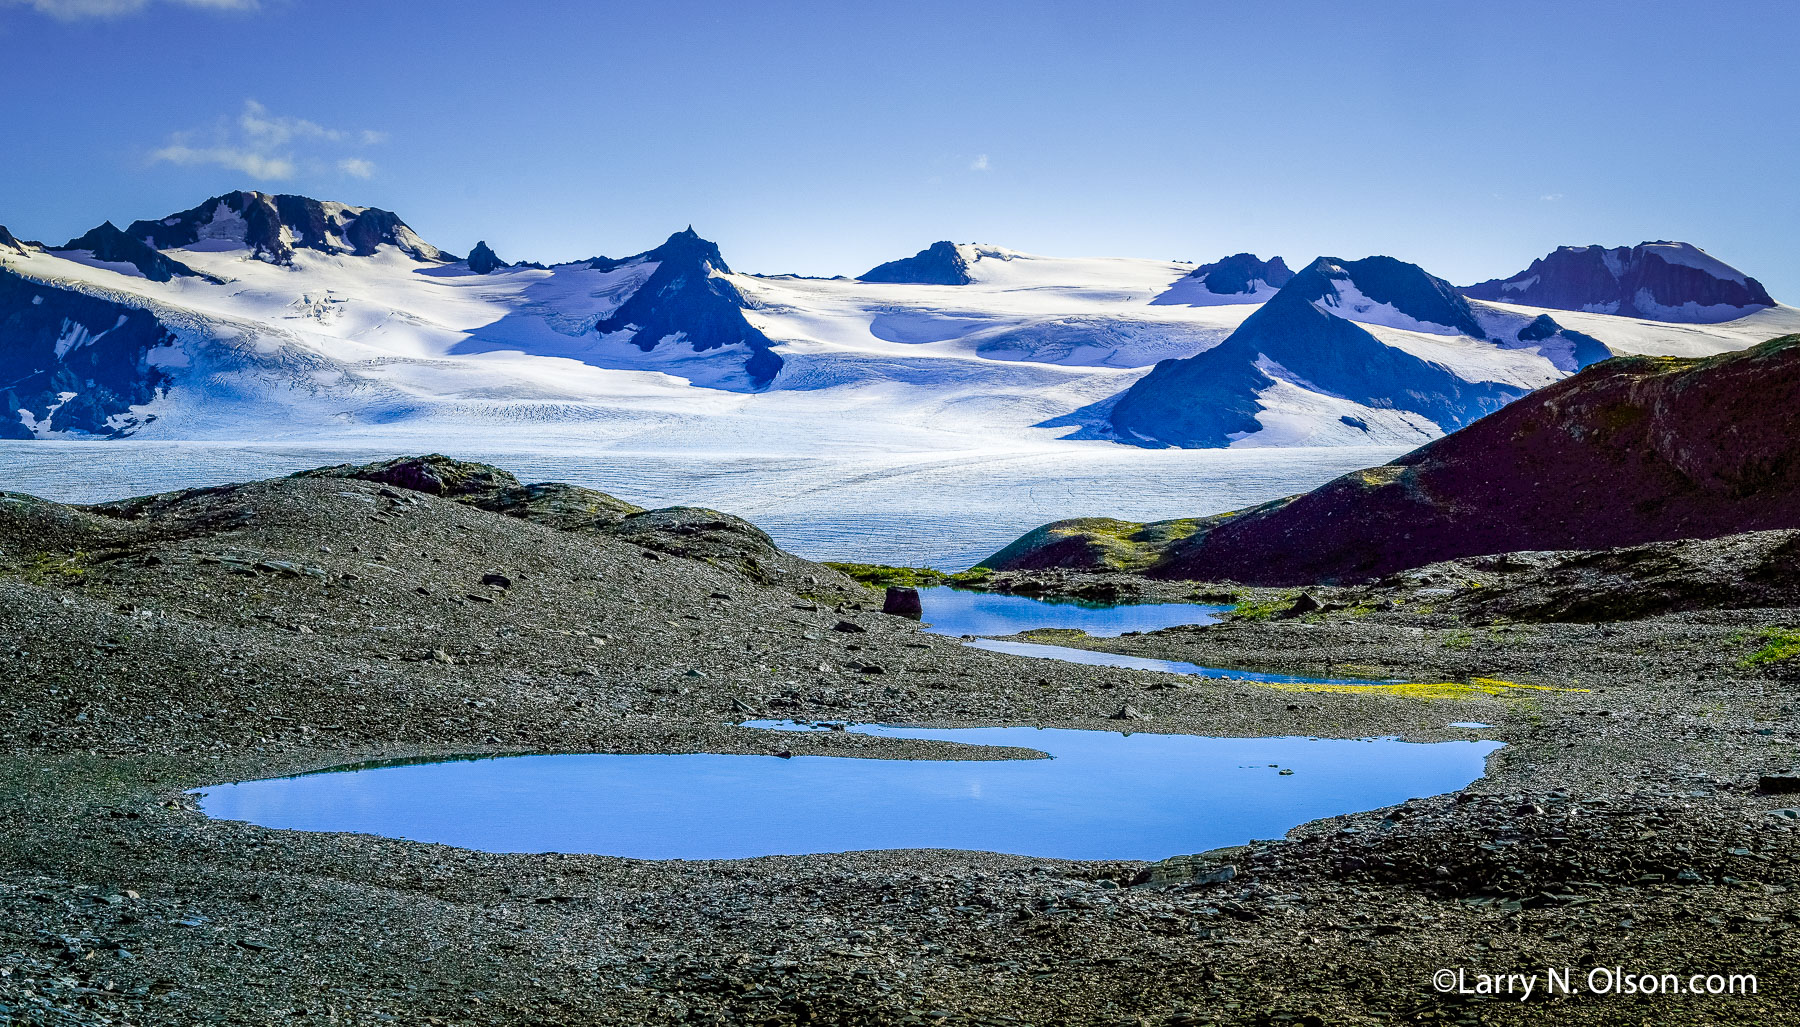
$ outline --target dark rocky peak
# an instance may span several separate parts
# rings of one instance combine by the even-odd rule
[[[716,244],[699,236],[691,226],[671,235],[661,246],[623,258],[595,257],[585,262],[593,269],[605,271],[632,264],[645,262],[670,263],[696,271],[716,271],[722,274],[733,273],[722,257]]]
[[[1548,344],[1540,350],[1563,370],[1578,370],[1613,356],[1612,351],[1603,343],[1589,335],[1565,328],[1548,315],[1544,313],[1516,332],[1518,341],[1525,344],[1546,343],[1559,337],[1566,345],[1566,351],[1554,353]]]
[[[1464,297],[1448,282],[1431,275],[1416,265],[1379,255],[1352,261],[1321,257],[1293,277],[1283,291],[1311,302],[1321,303],[1348,319],[1384,323],[1369,303],[1388,305],[1411,320],[1443,326],[1475,338],[1487,338]]]
[[[728,274],[732,273],[716,244],[699,236],[691,225],[685,230],[672,234],[664,244],[641,255],[644,259],[661,263],[672,263],[698,270]]]
[[[0,225],[0,249],[8,249],[16,251],[21,254],[27,254],[31,251],[27,245],[16,238],[4,225]]]
[[[479,241],[466,259],[471,272],[482,275],[489,274],[496,270],[503,269],[510,266],[505,261],[501,260],[485,241]]]
[[[1471,298],[1535,306],[1606,313],[1677,322],[1713,322],[1732,319],[1775,303],[1761,283],[1688,243],[1653,240],[1633,247],[1564,246],[1533,262],[1526,270],[1506,279],[1492,279],[1460,290]]]
[[[716,244],[699,236],[691,226],[654,249],[623,259],[597,257],[587,262],[589,267],[604,271],[635,264],[655,263],[655,269],[638,289],[608,317],[595,324],[593,331],[603,333],[632,330],[631,344],[648,353],[664,340],[677,338],[697,352],[741,344],[751,351],[744,365],[754,389],[768,386],[785,362],[773,351],[773,342],[747,321],[741,312],[751,305],[726,276],[731,273]]]
[[[938,241],[914,256],[883,263],[860,276],[860,281],[878,283],[950,285],[967,285],[973,281],[969,271],[970,261],[959,246],[949,241]]]
[[[143,241],[120,230],[109,220],[61,247],[59,251],[89,251],[97,261],[131,264],[150,281],[166,282],[175,277],[198,277],[199,273],[186,265],[161,253]]]
[[[202,204],[159,221],[135,221],[126,232],[160,250],[176,248],[250,248],[254,257],[278,264],[291,264],[296,249],[308,249],[329,254],[373,255],[382,244],[390,245],[420,261],[448,261],[455,258],[420,239],[395,213],[375,208],[361,208],[294,195],[273,195],[250,191],[238,191],[209,199]]]
[[[1278,255],[1264,262],[1250,252],[1235,254],[1197,268],[1187,276],[1198,281],[1210,292],[1220,295],[1250,294],[1255,292],[1259,281],[1278,290],[1294,278],[1294,273]]]

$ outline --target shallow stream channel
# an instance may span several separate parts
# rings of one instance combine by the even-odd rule
[[[358,832],[498,852],[566,852],[650,859],[717,859],[881,849],[963,849],[1069,859],[1157,859],[1280,835],[1301,823],[1461,788],[1481,776],[1496,740],[1409,743],[1395,739],[1242,738],[1021,727],[932,728],[752,721],[744,726],[771,732],[845,730],[866,735],[1021,748],[1025,758],[997,760],[897,760],[850,757],[699,754],[582,754],[496,757],[368,765],[195,789],[205,814],[282,829]],[[1215,620],[1225,608],[1182,604],[1096,605],[929,588],[921,591],[928,631],[972,638],[969,644],[1032,656],[1205,675],[1287,681],[1325,680],[1241,672],[979,637],[1048,627],[1078,628],[1098,637]]]

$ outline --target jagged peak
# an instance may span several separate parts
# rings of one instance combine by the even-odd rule
[[[107,263],[132,265],[150,281],[166,282],[175,277],[196,277],[200,274],[187,265],[163,254],[141,239],[135,237],[118,228],[112,221],[108,220],[83,235],[71,240],[55,252],[67,253],[77,251],[90,252],[95,260]]]
[[[11,249],[23,254],[29,254],[29,247],[14,236],[4,225],[0,225],[0,248]]]
[[[690,226],[672,234],[662,244],[652,249],[623,258],[596,257],[583,262],[597,270],[609,270],[641,262],[672,263],[722,274],[732,274],[732,270],[724,260],[717,244],[702,237]]]
[[[1294,273],[1280,256],[1273,256],[1265,262],[1251,252],[1240,252],[1198,267],[1187,276],[1198,280],[1211,292],[1218,295],[1246,294],[1255,292],[1254,282],[1260,281],[1278,290],[1294,278]]]
[[[449,262],[456,258],[421,239],[402,219],[390,211],[291,194],[270,194],[252,190],[238,190],[210,198],[196,206],[156,221],[135,221],[126,232],[160,250],[194,247],[220,248],[220,244],[238,244],[250,248],[253,256],[279,264],[291,263],[297,249],[308,249],[329,254],[373,255],[382,244],[391,245],[417,260]]]

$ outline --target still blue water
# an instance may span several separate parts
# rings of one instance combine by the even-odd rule
[[[1175,626],[1214,623],[1230,606],[1173,603],[1129,604],[1101,604],[1067,600],[1045,600],[1023,596],[960,590],[947,587],[919,589],[928,632],[949,635],[1006,635],[1034,629],[1061,628],[1081,630],[1094,637],[1116,637],[1127,632],[1153,631]]]
[[[359,769],[209,787],[198,792],[207,815],[285,829],[361,832],[498,852],[578,852],[651,859],[716,859],[877,849],[937,848],[991,851],[1070,859],[1154,859],[1279,835],[1304,822],[1460,788],[1481,776],[1494,741],[1407,743],[1389,739],[1227,738],[1016,727],[937,729],[858,726],[853,731],[884,736],[1030,748],[1052,758],[993,761],[897,760],[815,756],[685,755],[565,755],[512,757]]]
[[[970,647],[1037,658],[1052,659],[1086,665],[1158,671],[1211,678],[1277,683],[1328,684],[1375,684],[1379,682],[1364,678],[1327,678],[1257,672],[1236,669],[1204,666],[1190,663],[1132,656],[1105,652],[1000,639],[974,639],[967,643]]]
[[[1034,629],[1067,628],[1082,630],[1093,637],[1116,637],[1128,631],[1142,632],[1183,625],[1202,625],[1216,622],[1230,607],[1175,603],[1107,605],[968,591],[939,587],[919,590],[927,632],[959,636],[1008,635]],[[1334,684],[1370,684],[1369,679],[1316,677],[1256,672],[1029,642],[977,637],[966,643],[973,648],[1084,665],[1158,671],[1202,677],[1278,683]]]

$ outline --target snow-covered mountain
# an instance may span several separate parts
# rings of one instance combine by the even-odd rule
[[[1426,440],[1455,429],[1581,367],[1613,355],[1604,344],[1543,314],[1534,316],[1466,299],[1445,281],[1392,257],[1375,256],[1351,262],[1321,257],[1292,278],[1224,343],[1192,357],[1164,362],[1137,383],[1112,407],[1111,426],[1127,439],[1146,444],[1210,447],[1238,444],[1315,445],[1363,439],[1384,444]]]
[[[1609,249],[1595,245],[1561,247],[1510,278],[1490,280],[1462,289],[1469,297],[1542,307],[1621,315],[1673,322],[1713,323],[1734,320],[1775,304],[1760,282],[1688,243],[1657,241]]]
[[[5,436],[126,435],[161,438],[368,439],[538,429],[563,437],[762,453],[839,446],[910,452],[1025,450],[1069,438],[1183,445],[1341,445],[1418,442],[1614,351],[1695,355],[1741,348],[1800,326],[1800,312],[1777,304],[1721,324],[1682,324],[1475,300],[1396,260],[1320,261],[1294,275],[1283,261],[1239,254],[1202,266],[1146,259],[1041,257],[989,245],[942,243],[853,279],[742,275],[691,228],[642,253],[547,266],[507,262],[483,243],[465,260],[429,243],[392,212],[300,197],[235,192],[161,219],[102,226],[58,248],[22,243],[0,229],[0,382]]]
[[[1200,266],[1156,299],[1157,303],[1190,304],[1264,302],[1295,276],[1280,256],[1275,256],[1264,262],[1249,252],[1232,255],[1215,262]]]
[[[4,225],[0,225],[0,250],[9,250],[20,255],[27,255],[32,251],[26,244],[15,238]]]
[[[425,242],[392,212],[297,196],[240,191],[209,199],[196,207],[157,221],[136,221],[124,233],[160,251],[216,252],[249,249],[253,257],[280,265],[292,265],[297,249],[328,254],[376,255],[384,244],[420,261],[453,261],[454,257]],[[64,249],[81,249],[75,241]]]

